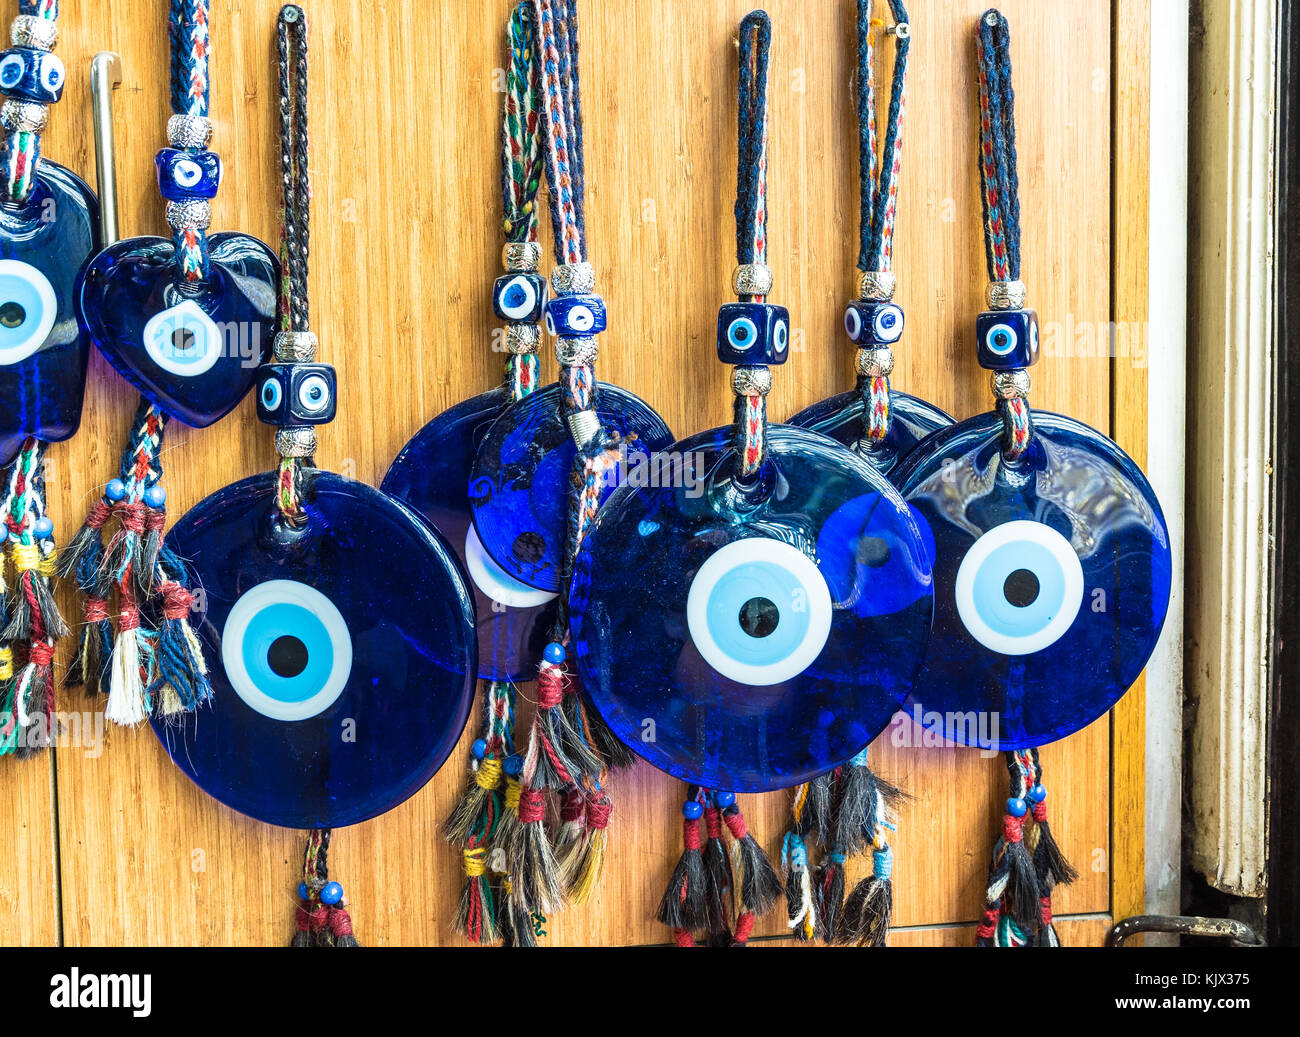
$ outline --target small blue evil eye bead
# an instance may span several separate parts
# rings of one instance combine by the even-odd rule
[[[216,196],[220,182],[222,169],[220,157],[211,151],[192,152],[165,147],[156,154],[157,181],[160,193],[166,200],[177,201],[193,199],[210,199]]]
[[[41,540],[48,540],[53,536],[54,530],[53,522],[47,517],[42,517],[35,522],[33,528],[33,532],[36,537]]]
[[[306,882],[299,883],[298,890],[297,890],[299,899],[306,901],[309,897],[309,890]]]
[[[115,503],[120,501],[126,496],[126,489],[125,485],[121,479],[113,478],[107,485],[105,491],[105,495],[109,501]]]
[[[503,763],[503,771],[509,777],[518,777],[522,772],[524,762],[522,756],[516,753],[508,756]]]
[[[892,345],[902,337],[905,322],[903,310],[893,302],[878,302],[854,301],[845,310],[845,328],[849,338],[854,344],[864,348]]]
[[[1029,791],[1028,796],[1029,800],[1036,804],[1041,803],[1047,798],[1047,791],[1043,785],[1037,784]]]
[[[259,420],[267,424],[283,426],[289,424],[285,405],[290,379],[291,369],[295,365],[272,363],[262,365],[257,375],[256,403]]]
[[[54,53],[27,47],[14,47],[0,53],[0,89],[11,98],[49,105],[57,102],[61,97],[66,79],[64,63]]]
[[[493,311],[499,319],[513,323],[536,323],[540,321],[547,297],[547,283],[545,278],[536,273],[516,272],[499,277],[495,282],[493,292]]]
[[[160,509],[165,505],[166,499],[166,491],[160,484],[156,483],[146,489],[143,496],[144,503],[150,508],[155,509]]]
[[[980,313],[976,325],[979,365],[985,369],[995,371],[1020,370],[1036,364],[1039,358],[1039,329],[1037,312],[1030,310],[1008,310]]]
[[[559,643],[553,642],[546,645],[543,654],[544,659],[549,663],[554,665],[558,665],[564,662],[566,657],[566,651],[563,645]]]
[[[320,898],[323,903],[329,906],[333,906],[341,902],[343,895],[343,890],[341,886],[338,882],[330,881],[321,889]]]
[[[756,303],[735,303],[720,307],[717,336],[718,357],[723,363],[740,366],[784,364],[788,360],[790,331],[788,309],[779,306]]]
[[[547,304],[545,314],[546,331],[551,335],[563,338],[581,338],[595,335],[607,330],[607,313],[605,303],[600,296],[592,294],[578,294],[557,297]]]
[[[683,803],[682,811],[683,817],[687,820],[697,820],[703,816],[703,805],[694,799]]]
[[[1028,811],[1028,806],[1024,798],[1014,797],[1007,800],[1007,813],[1012,816],[1020,818],[1025,816]]]
[[[716,806],[721,809],[725,809],[734,805],[736,800],[736,796],[734,792],[713,792],[713,798]]]
[[[263,364],[258,373],[256,399],[259,421],[283,427],[325,424],[333,420],[336,410],[336,374],[332,365],[309,363],[279,364]]]
[[[487,744],[485,740],[480,738],[475,740],[471,746],[471,753],[476,760],[484,760],[487,750]]]

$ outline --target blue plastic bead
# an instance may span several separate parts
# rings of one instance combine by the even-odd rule
[[[847,307],[845,315],[845,328],[849,338],[855,344],[863,347],[886,346],[896,343],[902,337],[905,321],[903,309],[891,302],[869,302],[855,301]]]
[[[786,308],[769,304],[735,303],[721,307],[718,320],[717,345],[719,359],[724,363],[735,365],[777,365],[785,363],[789,355],[789,314]]]
[[[298,887],[298,895],[300,900],[307,900],[309,895],[309,890],[306,882],[301,882]]]
[[[216,196],[221,178],[222,166],[218,155],[209,151],[194,152],[165,148],[156,153],[157,181],[160,193],[166,200],[210,199]]]
[[[1036,364],[1039,358],[1039,330],[1037,313],[1032,310],[1011,310],[980,313],[976,323],[979,365],[988,370],[999,371],[1023,369]]]
[[[325,885],[321,891],[320,896],[321,901],[328,906],[332,906],[339,903],[343,897],[343,890],[341,886],[338,882],[331,881]]]
[[[566,650],[562,644],[555,642],[551,642],[545,648],[543,654],[545,660],[554,665],[558,665],[564,662],[566,657]]]
[[[1028,798],[1035,804],[1043,802],[1047,796],[1047,792],[1043,785],[1037,784],[1028,792]]]
[[[166,493],[165,488],[156,483],[147,488],[143,496],[144,503],[149,507],[155,509],[163,507],[166,501]]]
[[[13,47],[0,54],[0,90],[12,98],[47,105],[56,103],[61,97],[66,79],[65,67],[61,59],[52,53],[29,47]]]
[[[593,294],[580,294],[557,297],[546,305],[546,326],[549,334],[566,338],[580,338],[596,335],[607,329],[607,313],[605,303],[601,297]]]
[[[487,744],[485,740],[480,738],[475,740],[471,746],[471,753],[476,760],[484,760],[487,750]]]
[[[540,274],[519,272],[505,275],[495,280],[492,297],[493,311],[499,319],[513,323],[537,323],[541,319],[547,297],[547,282]]]
[[[725,791],[723,792],[714,792],[713,797],[714,801],[718,808],[725,809],[735,804],[736,796],[734,792]]]
[[[1025,800],[1021,798],[1015,797],[1007,800],[1007,813],[1016,817],[1024,817],[1028,811],[1028,806]]]
[[[703,816],[703,808],[702,804],[694,800],[683,802],[682,813],[684,818],[688,820],[696,820]]]
[[[518,754],[512,754],[505,759],[503,765],[503,769],[506,775],[510,777],[516,777],[521,774],[524,762],[522,757]]]
[[[335,418],[336,409],[337,374],[332,365],[313,363],[271,363],[262,365],[258,372],[256,399],[259,420],[267,424],[283,427],[327,424]]]
[[[35,536],[40,539],[48,539],[53,535],[54,529],[54,523],[47,517],[42,517],[35,522],[33,529]]]
[[[115,502],[121,501],[125,497],[126,491],[125,485],[121,479],[113,478],[107,485],[105,491],[105,495],[110,501]]]

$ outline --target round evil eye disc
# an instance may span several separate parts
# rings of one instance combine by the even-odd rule
[[[753,347],[758,339],[757,327],[752,319],[745,317],[741,317],[732,321],[727,330],[728,343],[737,351],[746,351]]]
[[[499,298],[501,312],[508,318],[514,320],[524,320],[534,311],[537,301],[536,287],[528,277],[519,276],[510,280],[501,291]]]
[[[221,639],[223,664],[234,690],[252,708],[266,716],[283,721],[303,720],[329,709],[344,689],[352,668],[352,642],[344,619],[332,602],[313,588],[291,580],[272,580],[254,587],[238,600],[227,617]]]
[[[1018,344],[1018,335],[1014,328],[1006,324],[999,324],[990,328],[986,334],[986,347],[994,354],[998,356],[1005,356],[1014,351]]]
[[[470,525],[467,532],[464,547],[464,557],[469,574],[476,587],[496,605],[519,609],[531,609],[539,607],[557,598],[556,593],[533,588],[513,578],[485,552],[474,528]]]
[[[15,364],[30,357],[45,343],[56,322],[57,301],[53,286],[45,275],[29,264],[16,260],[0,260],[0,365]]]
[[[1081,563],[1069,541],[1052,527],[1036,522],[1019,519],[994,528],[977,540],[959,565],[955,586],[956,607],[964,625],[980,644],[1004,655],[1024,655],[1045,649],[1059,640],[1072,626],[1081,605],[1085,588]]]
[[[188,378],[197,377],[211,370],[221,357],[223,350],[223,338],[220,330],[208,315],[193,301],[186,300],[156,314],[146,323],[143,334],[144,343],[147,354],[158,366],[169,373]]]
[[[694,644],[706,661],[723,675],[742,684],[762,686],[784,682],[804,671],[820,654],[830,632],[832,604],[826,582],[811,559],[787,543],[761,538],[746,538],[724,546],[707,560],[692,581],[687,601],[687,619]]]

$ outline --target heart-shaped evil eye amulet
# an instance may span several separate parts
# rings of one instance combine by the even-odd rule
[[[626,745],[661,769],[703,786],[753,792],[790,787],[846,762],[883,730],[908,692],[924,655],[933,609],[929,549],[907,505],[877,470],[823,435],[776,424],[769,428],[769,456],[755,485],[734,484],[734,429],[713,430],[675,444],[666,456],[681,458],[682,477],[655,487],[623,486],[612,495],[584,539],[571,584],[571,617],[579,675],[596,709]]]
[[[213,705],[195,714],[154,720],[155,730],[179,767],[214,798],[263,822],[297,828],[348,825],[385,812],[417,791],[448,757],[468,718],[475,680],[476,648],[470,595],[446,542],[408,509],[374,489],[330,473],[311,472],[304,479],[305,526],[291,528],[278,520],[274,472],[235,483],[203,501],[179,521],[167,540],[188,563],[194,587],[202,589],[202,610],[192,616],[214,689]]]
[[[1077,421],[1037,411],[1030,449],[1021,461],[1006,462],[1001,454],[1002,419],[988,414],[935,434],[894,472],[901,491],[930,531],[935,545],[935,620],[930,649],[912,695],[912,704],[954,741],[1002,750],[1044,745],[1087,726],[1111,708],[1139,676],[1157,641],[1168,605],[1172,567],[1167,531],[1154,492],[1136,465],[1112,441]]]

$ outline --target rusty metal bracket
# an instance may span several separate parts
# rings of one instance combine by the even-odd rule
[[[1235,947],[1261,947],[1265,944],[1254,931],[1243,923],[1230,919],[1193,916],[1142,915],[1130,917],[1115,924],[1107,937],[1106,946],[1118,947],[1131,937],[1144,933],[1167,933],[1198,936],[1225,940]]]

